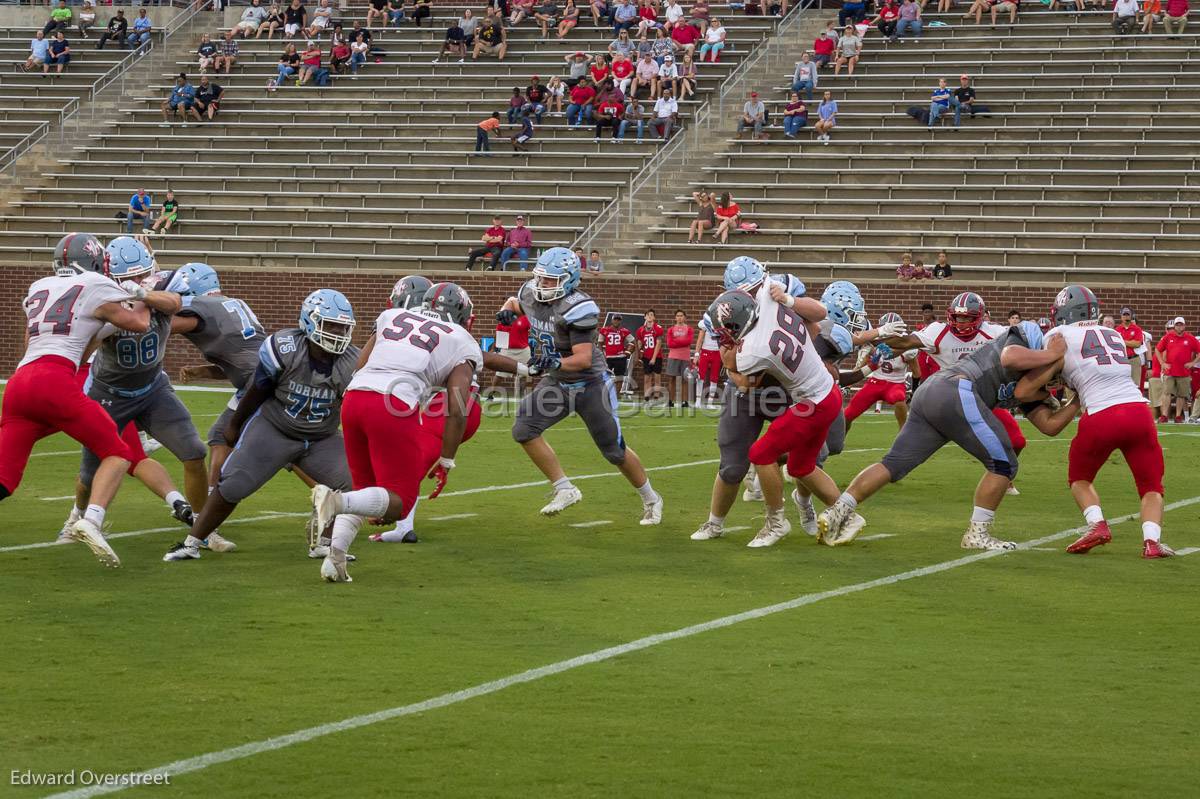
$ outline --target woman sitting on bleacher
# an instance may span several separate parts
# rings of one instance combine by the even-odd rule
[[[268,15],[267,10],[262,7],[261,0],[252,0],[252,4],[243,11],[239,21],[234,27],[234,32],[245,39],[258,32],[259,28]]]
[[[284,25],[284,20],[283,14],[279,5],[273,2],[268,10],[267,15],[256,29],[256,39],[260,39],[265,31],[268,35],[267,38],[272,40],[275,31]]]
[[[713,18],[705,35],[705,41],[700,50],[699,61],[703,62],[706,54],[711,53],[711,62],[716,63],[719,59],[719,55],[726,45],[726,32],[719,19]]]
[[[84,1],[77,19],[77,27],[81,38],[85,39],[89,38],[87,32],[90,28],[94,26],[96,19],[96,12],[94,4],[89,0]]]
[[[301,2],[301,0],[291,0],[290,4],[284,11],[284,37],[287,39],[293,39],[307,27],[307,10]]]
[[[307,34],[309,38],[316,39],[325,30],[332,20],[332,10],[329,5],[329,0],[320,0],[318,7],[314,12],[309,26],[307,30]]]
[[[267,86],[273,90],[278,86],[283,85],[286,80],[297,72],[300,68],[300,57],[296,50],[295,45],[289,43],[286,46],[277,66],[277,79]]]
[[[65,35],[61,30],[55,34],[55,38],[50,43],[50,49],[51,57],[49,62],[45,65],[43,70],[44,74],[49,71],[49,65],[53,64],[57,66],[56,74],[61,74],[71,59],[69,42],[66,40]]]

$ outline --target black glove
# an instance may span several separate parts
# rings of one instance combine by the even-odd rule
[[[498,323],[506,326],[514,324],[518,318],[517,312],[509,309],[503,309],[496,314],[496,319]]]

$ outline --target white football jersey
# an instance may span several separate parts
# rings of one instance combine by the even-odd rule
[[[737,371],[748,376],[766,372],[776,378],[788,392],[793,402],[808,401],[818,403],[828,395],[834,384],[833,379],[813,344],[813,340],[802,317],[771,299],[767,281],[757,291],[758,321],[740,344],[736,360]]]
[[[353,377],[347,390],[366,390],[390,394],[414,409],[421,405],[432,392],[445,387],[445,382],[454,368],[465,362],[477,369],[482,365],[483,357],[479,345],[467,330],[459,325],[410,310],[390,309],[381,314],[375,322],[374,345],[367,362]]]
[[[1081,405],[1086,413],[1094,413],[1116,405],[1134,403],[1144,404],[1146,400],[1132,381],[1131,371],[1121,335],[1114,330],[1095,323],[1058,326],[1046,335],[1047,341],[1054,336],[1062,337],[1066,345],[1062,374],[1065,382],[1078,393]]]
[[[54,355],[68,359],[78,367],[88,345],[96,334],[105,326],[105,322],[95,317],[96,310],[102,305],[130,300],[130,295],[109,278],[93,271],[67,277],[51,276],[40,279],[31,285],[24,302],[28,325],[29,341],[26,353],[19,367],[45,356]]]
[[[916,350],[907,350],[901,354],[881,361],[876,369],[872,371],[870,378],[887,382],[906,383],[906,362],[914,360],[917,354]]]
[[[946,322],[932,322],[923,329],[912,332],[922,341],[922,347],[941,368],[946,368],[971,355],[986,344],[1004,334],[1008,327],[984,321],[973,337],[965,341],[956,335]]]

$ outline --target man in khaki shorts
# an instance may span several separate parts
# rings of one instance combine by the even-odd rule
[[[1174,422],[1178,423],[1183,421],[1183,415],[1192,397],[1191,384],[1191,370],[1200,359],[1200,342],[1190,333],[1186,331],[1186,323],[1184,317],[1174,317],[1170,330],[1165,334],[1156,347],[1156,355],[1162,365],[1162,387],[1161,412],[1164,417],[1171,418],[1170,408],[1171,398],[1175,398]]]

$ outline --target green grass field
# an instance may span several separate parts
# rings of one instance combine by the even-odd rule
[[[6,679],[0,705],[0,795],[39,796],[65,789],[11,785],[10,771],[122,773],[147,769],[433,698],[643,638],[805,596],[812,598],[780,612],[674,638],[456,702],[268,749],[252,745],[172,776],[170,787],[130,788],[125,795],[206,797],[586,796],[1195,797],[1200,696],[1196,557],[1143,562],[1137,522],[1116,524],[1113,544],[1084,558],[1063,555],[1068,530],[1082,523],[1065,486],[1067,436],[1053,442],[1031,432],[1018,483],[1023,495],[1005,499],[996,533],[1024,541],[1065,534],[1040,548],[976,557],[958,548],[980,467],[949,447],[913,476],[863,506],[869,540],[834,550],[816,545],[798,529],[773,550],[744,548],[761,521],[762,504],[739,502],[727,524],[752,527],[704,544],[687,539],[706,514],[716,455],[713,419],[634,417],[624,427],[668,502],[662,527],[641,528],[636,494],[598,455],[577,419],[549,435],[571,475],[604,475],[579,482],[586,500],[554,520],[537,515],[547,490],[537,474],[508,435],[509,421],[491,417],[463,450],[445,496],[420,507],[417,546],[357,543],[352,585],[326,585],[305,553],[306,490],[284,474],[242,507],[223,532],[239,544],[238,552],[168,565],[160,556],[182,533],[142,487],[127,482],[110,514],[113,533],[158,530],[114,538],[124,568],[103,570],[82,545],[21,548],[53,540],[68,509],[72,486],[78,460],[64,438],[43,442],[18,495],[0,506],[0,639]],[[1170,427],[1166,446],[1168,502],[1199,501],[1200,442],[1192,428]],[[840,486],[882,453],[896,433],[891,417],[867,415],[851,430],[846,452],[828,465]],[[1137,510],[1132,481],[1122,463],[1113,462],[1097,483],[1111,519]],[[1200,546],[1196,503],[1168,512],[1163,539],[1178,549]],[[226,399],[222,394],[184,394],[204,430]]]

